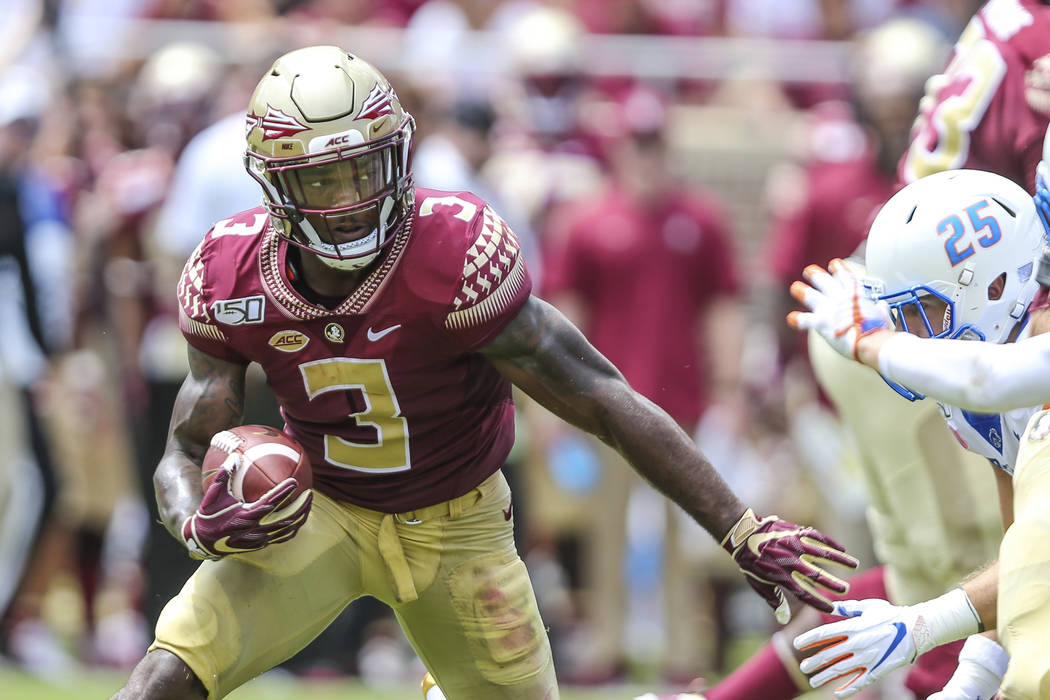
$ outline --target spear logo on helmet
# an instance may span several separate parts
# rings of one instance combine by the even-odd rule
[[[394,93],[388,86],[385,90],[378,82],[373,87],[362,105],[360,110],[355,119],[376,119],[383,115],[389,114],[393,114],[392,101]]]
[[[263,128],[263,140],[268,140],[292,136],[308,129],[308,127],[300,123],[293,117],[286,114],[279,110],[268,105],[265,116],[257,115],[251,112],[247,117],[247,125],[249,133],[253,128]]]

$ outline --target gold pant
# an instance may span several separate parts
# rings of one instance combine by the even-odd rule
[[[1050,507],[1050,411],[1043,411],[1032,417],[1023,435],[1013,480],[1015,521],[1004,537],[1000,551],[999,591],[997,609],[999,641],[1010,654],[1010,663],[999,694],[1007,700],[1025,700],[1050,699]]]
[[[408,639],[449,698],[557,699],[558,695],[550,647],[525,566],[516,553],[509,516],[510,492],[502,473],[498,472],[465,496],[411,513],[387,514],[336,501],[316,492],[309,519],[294,539],[253,553],[202,564],[161,615],[152,649],[169,649],[190,666],[207,688],[210,698],[218,698],[297,653],[329,625],[349,602],[369,594],[392,607]]]

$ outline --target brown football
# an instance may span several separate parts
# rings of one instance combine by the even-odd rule
[[[240,501],[248,503],[259,499],[277,484],[290,477],[294,477],[298,483],[297,493],[312,487],[312,473],[308,458],[298,442],[277,429],[262,425],[242,425],[215,434],[205,455],[202,466],[203,485],[205,490],[213,483],[220,468],[230,454],[236,451],[242,455],[241,464],[231,474],[228,485],[229,493]]]

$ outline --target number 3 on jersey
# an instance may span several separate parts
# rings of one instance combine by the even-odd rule
[[[400,408],[391,384],[385,361],[381,359],[360,359],[337,357],[305,363],[300,366],[308,398],[312,400],[325,392],[359,390],[364,398],[365,410],[349,415],[360,425],[375,428],[377,440],[373,443],[356,443],[337,436],[324,435],[325,461],[334,466],[365,473],[390,473],[411,469],[407,420],[400,415]]]
[[[925,95],[920,102],[918,118],[912,128],[913,137],[903,166],[903,177],[910,182],[935,172],[963,167],[969,158],[971,133],[980,123],[1007,71],[1007,66],[996,45],[985,37],[983,25],[975,16],[966,27],[955,46],[955,55],[943,73],[932,77],[927,82]]]

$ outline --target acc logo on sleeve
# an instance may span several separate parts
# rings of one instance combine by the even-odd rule
[[[262,294],[248,297],[214,301],[211,307],[212,313],[216,321],[228,325],[239,325],[260,323],[264,320],[265,298]]]
[[[293,330],[283,330],[273,335],[268,341],[269,345],[280,351],[291,353],[296,352],[305,348],[309,341],[309,337],[301,332]]]

